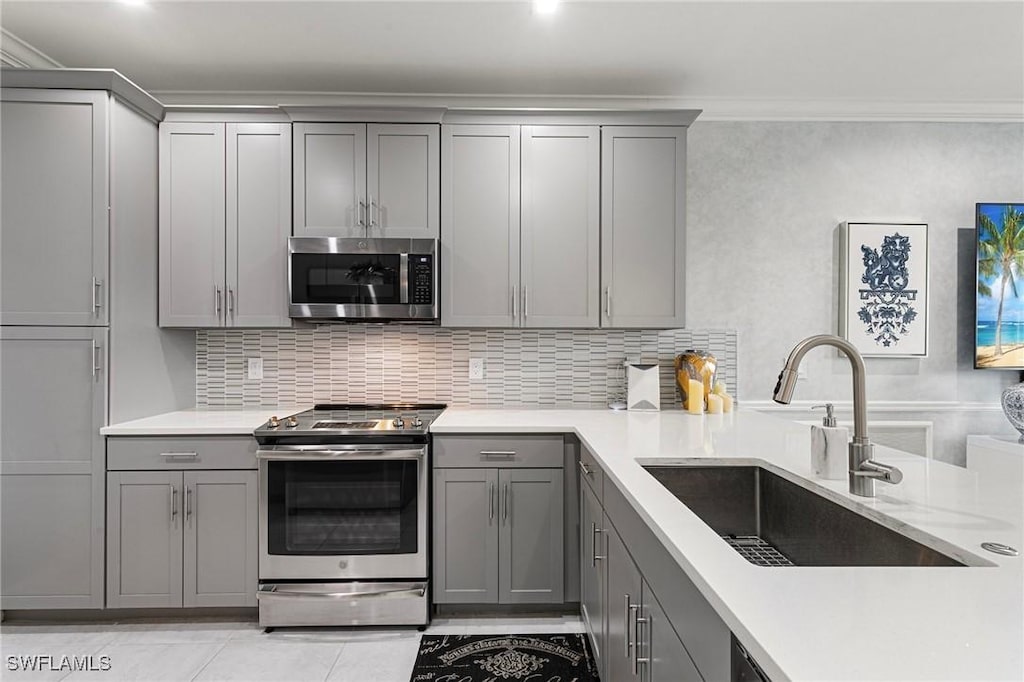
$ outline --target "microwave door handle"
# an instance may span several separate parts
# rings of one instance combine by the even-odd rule
[[[409,267],[410,255],[407,253],[400,253],[399,281],[399,295],[401,304],[409,304]]]

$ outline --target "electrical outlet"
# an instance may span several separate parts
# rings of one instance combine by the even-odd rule
[[[263,379],[263,360],[260,356],[255,358],[248,358],[247,371],[247,378],[251,380],[259,380]]]
[[[484,359],[480,358],[470,358],[469,363],[469,380],[482,380],[484,377]]]

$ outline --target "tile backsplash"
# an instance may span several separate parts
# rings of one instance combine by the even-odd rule
[[[432,327],[367,325],[326,325],[310,330],[207,330],[196,332],[197,407],[251,406],[315,402],[439,402],[461,406],[604,406],[613,398],[625,398],[624,360],[661,364],[661,407],[679,405],[672,370],[674,355],[691,348],[708,350],[718,358],[718,377],[734,392],[737,373],[737,333],[732,330],[559,330],[455,329]],[[263,358],[263,379],[247,379],[247,358]],[[484,360],[484,378],[470,380],[468,374],[470,357]]]

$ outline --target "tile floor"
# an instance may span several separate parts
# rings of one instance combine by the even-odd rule
[[[409,682],[421,634],[414,628],[362,629],[328,628],[279,629],[267,634],[253,622],[181,622],[177,623],[116,623],[60,625],[4,624],[0,627],[0,679],[38,682],[91,680],[115,681],[199,681],[240,680],[250,681]],[[424,634],[482,634],[582,632],[583,628],[578,616],[552,617],[436,618]],[[48,668],[60,668],[60,656],[91,656],[95,667],[100,665],[103,656],[109,657],[109,671],[17,670],[21,657],[34,655],[54,657]]]

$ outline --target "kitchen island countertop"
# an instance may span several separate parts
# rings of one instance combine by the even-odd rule
[[[478,433],[566,432],[576,434],[699,590],[773,680],[1024,680],[1024,557],[1004,557],[981,550],[980,542],[995,541],[1024,550],[1024,445],[987,453],[985,474],[878,446],[875,459],[898,466],[906,476],[900,485],[876,484],[876,498],[850,496],[846,481],[815,480],[811,471],[809,427],[744,409],[730,414],[695,416],[676,411],[645,413],[602,410],[488,409],[449,408],[431,426],[435,434]],[[881,521],[907,535],[941,545],[977,565],[965,567],[809,567],[767,568],[751,565],[719,539],[717,535],[642,468],[643,464],[695,463],[701,460],[726,460],[735,464],[760,464],[844,506]]]

